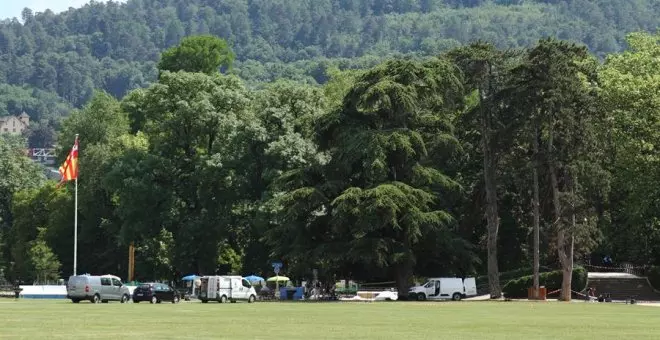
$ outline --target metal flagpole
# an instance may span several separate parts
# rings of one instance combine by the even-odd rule
[[[77,275],[77,236],[78,214],[78,164],[76,164],[75,190],[74,197],[74,248],[73,271],[73,276]],[[78,134],[76,134],[76,143],[78,139]]]

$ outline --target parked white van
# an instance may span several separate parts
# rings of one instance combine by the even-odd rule
[[[477,295],[476,282],[475,278],[431,278],[428,282],[421,286],[416,286],[409,289],[409,297],[420,301],[428,300],[434,300],[451,299],[455,301],[458,301],[464,298]]]
[[[113,301],[118,301],[124,303],[129,301],[131,294],[128,288],[121,281],[119,277],[112,275],[93,276],[88,274],[82,275],[70,276],[67,283],[67,297],[74,303],[78,303],[83,300],[88,300],[94,303]]]
[[[199,296],[198,296],[202,303],[206,303],[211,300],[217,301],[221,303],[225,303],[228,301],[234,303],[239,300],[244,300],[250,303],[255,302],[257,295],[255,290],[249,282],[240,276],[205,276],[201,278]]]

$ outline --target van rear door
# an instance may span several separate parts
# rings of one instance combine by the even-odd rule
[[[199,297],[205,299],[209,299],[210,297],[208,296],[209,290],[209,278],[207,277],[202,277],[200,280],[200,286],[198,292]]]
[[[465,295],[468,296],[476,296],[477,294],[476,282],[475,278],[465,278],[464,281]]]
[[[73,296],[77,297],[86,295],[85,288],[87,281],[85,277],[81,276],[70,276],[67,285],[67,293],[69,296]]]

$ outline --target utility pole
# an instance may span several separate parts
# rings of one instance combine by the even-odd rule
[[[534,153],[533,168],[533,215],[534,213],[533,230],[533,293],[532,297],[538,300],[539,296],[540,284],[539,279],[540,273],[540,224],[539,191],[538,168],[539,159],[538,126],[535,126],[533,140]]]

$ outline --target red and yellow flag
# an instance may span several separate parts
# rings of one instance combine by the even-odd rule
[[[72,180],[77,179],[78,175],[78,136],[76,136],[75,142],[69,154],[63,164],[59,168],[59,172],[62,176],[60,184],[61,183]]]

